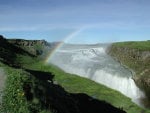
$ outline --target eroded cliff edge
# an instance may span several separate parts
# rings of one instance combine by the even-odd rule
[[[124,65],[128,67],[134,71],[135,73],[133,77],[133,78],[138,86],[143,90],[144,90],[146,94],[150,101],[150,41],[142,41],[140,42],[123,42],[113,43],[110,47],[108,53],[109,54]]]

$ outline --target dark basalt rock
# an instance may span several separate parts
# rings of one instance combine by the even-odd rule
[[[22,47],[20,48],[24,49],[30,53],[37,56],[40,55],[42,55],[43,51],[46,47],[47,46],[51,45],[50,44],[44,40],[31,40],[17,39],[9,39],[8,42],[17,46]]]
[[[15,44],[21,46],[31,46],[38,45],[47,46],[48,44],[49,43],[44,40],[31,40],[17,39],[9,39],[8,41],[13,44]]]

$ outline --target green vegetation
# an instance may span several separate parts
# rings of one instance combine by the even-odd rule
[[[133,49],[137,49],[143,51],[144,49],[144,51],[148,50],[149,52],[150,48],[150,41],[131,41],[129,42],[119,42],[112,44],[115,46],[121,47],[125,47]]]
[[[25,85],[31,85],[33,94],[39,96],[39,95],[35,93],[39,92],[37,89],[36,91],[34,90],[40,83],[40,81],[39,81],[29,74],[29,73],[22,69],[15,69],[7,66],[3,64],[1,64],[6,71],[7,76],[6,85],[3,94],[2,106],[0,110],[0,112],[5,113],[32,113],[36,112],[41,113],[51,113],[50,109],[48,112],[41,104],[43,104],[39,102],[39,99],[34,96],[32,100],[28,99],[32,97],[26,97],[26,94],[25,87],[28,87]],[[40,95],[41,97],[44,95]]]
[[[23,85],[24,81],[28,80],[27,79],[24,75],[26,74],[21,72],[23,71],[22,70],[12,69],[8,67],[4,69],[7,70],[7,75],[8,75],[7,77],[6,84],[5,88],[6,87],[4,91],[3,104],[3,112],[8,113],[6,112],[11,113],[22,113],[20,112],[26,113],[24,112],[29,113],[26,100],[24,96]]]

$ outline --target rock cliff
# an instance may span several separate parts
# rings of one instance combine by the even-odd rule
[[[43,55],[48,54],[44,52],[48,52],[60,43],[62,42],[52,42],[50,43],[44,40],[31,40],[17,39],[7,39],[8,42],[14,45],[22,48],[23,49],[36,56],[41,55]]]
[[[131,69],[135,72],[133,76],[133,78],[138,86],[143,90],[144,90],[149,98],[150,98],[150,68],[150,41],[146,41],[147,46],[145,47],[147,48],[142,47],[144,48],[137,46],[139,47],[135,47],[136,44],[143,43],[143,47],[145,43],[146,42],[132,42],[135,43],[135,44],[131,44],[135,46],[131,46],[130,42],[122,43],[115,43],[109,48],[109,52],[108,53],[123,64],[124,65],[125,65]]]
[[[4,62],[3,63],[8,65],[11,66],[13,65],[14,67],[18,67],[18,65],[16,61],[18,55],[19,56],[21,55],[33,57],[36,55],[34,55],[31,53],[30,53],[24,49],[20,48],[21,47],[14,45],[16,44],[9,43],[9,41],[2,36],[0,34],[0,62]]]
[[[41,55],[43,52],[43,50],[45,46],[49,46],[49,43],[44,40],[31,40],[17,39],[9,39],[8,42],[15,45],[20,47],[24,49],[30,53],[34,54],[35,55]]]

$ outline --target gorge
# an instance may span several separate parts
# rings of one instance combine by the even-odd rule
[[[66,45],[68,44],[64,45],[59,49],[58,49],[50,60],[50,63],[54,64],[64,70],[65,72],[79,75],[80,76],[88,78],[96,82],[104,85],[113,89],[114,89],[131,98],[133,102],[143,107],[142,102],[141,104],[141,99],[145,98],[145,94],[137,87],[132,78],[132,74],[131,70],[128,69],[123,66],[106,53],[106,52],[108,45],[103,44],[101,45]]]

